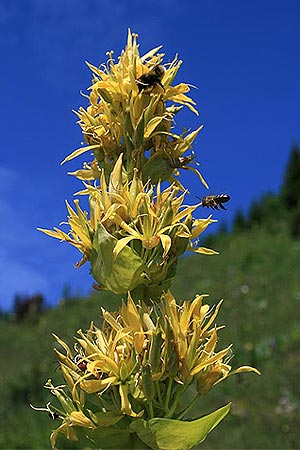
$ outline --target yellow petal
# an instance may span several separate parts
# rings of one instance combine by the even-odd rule
[[[74,158],[78,156],[79,156],[87,151],[95,148],[99,148],[99,144],[93,144],[95,145],[91,145],[77,149],[69,155],[60,163],[61,165],[68,161],[69,161]]]
[[[143,415],[143,411],[137,414],[133,411],[130,403],[128,397],[128,385],[126,384],[120,384],[119,387],[119,392],[121,399],[121,410],[123,413],[128,415],[132,417],[140,417]]]
[[[81,382],[80,381],[80,386],[86,393],[90,394],[98,392],[100,392],[105,388],[108,386],[116,384],[117,380],[117,378],[113,376],[114,377],[108,377],[102,380],[85,380]]]
[[[42,232],[52,237],[59,239],[63,241],[64,240],[70,242],[71,240],[69,236],[58,228],[54,227],[54,231],[52,230],[45,229],[41,228],[37,228],[37,230]]]
[[[79,426],[87,428],[95,429],[97,428],[89,418],[84,415],[82,411],[74,411],[70,414],[69,418],[70,422],[73,426]]]
[[[135,330],[139,331],[143,329],[142,328],[141,319],[136,306],[129,293],[128,297],[127,306],[123,303],[120,311],[121,315],[125,320],[126,324],[130,326]]]
[[[221,361],[223,357],[227,354],[231,347],[230,345],[229,347],[208,358],[204,361],[196,366],[192,369],[191,374],[193,376],[195,375],[208,366],[214,363],[219,360]]]
[[[190,166],[183,167],[185,168],[185,169],[193,171],[198,177],[204,186],[208,189],[209,189],[209,187],[207,183],[202,175],[199,170],[194,167]]]
[[[162,257],[163,258],[165,258],[170,249],[172,241],[170,236],[162,234],[159,235],[159,236],[162,246],[164,250]]]
[[[223,300],[220,300],[220,301],[215,308],[215,310],[213,314],[211,316],[206,324],[203,329],[203,332],[205,332],[210,326],[214,321],[223,302]]]
[[[115,247],[114,248],[113,253],[115,257],[119,254],[122,249],[132,240],[138,238],[135,236],[128,236],[126,237],[118,240],[118,241]]]
[[[159,116],[152,118],[147,124],[144,130],[144,138],[147,139],[148,139],[157,126],[167,117],[164,116]]]
[[[123,190],[122,175],[122,162],[123,154],[121,154],[116,162],[112,172],[111,173],[109,183],[109,192],[122,192]]]
[[[218,221],[216,220],[211,219],[212,215],[211,215],[206,219],[195,219],[193,223],[192,234],[192,239],[193,239],[199,236],[201,233],[205,231],[208,226],[212,223],[214,223]]]
[[[143,63],[148,59],[149,59],[162,48],[162,45],[161,45],[157,47],[147,52],[147,53],[140,57],[141,62],[143,62]]]
[[[101,308],[103,317],[106,322],[116,331],[118,331],[122,329],[122,327],[113,316],[112,314],[108,312],[103,308]]]
[[[209,255],[219,254],[219,252],[213,250],[205,247],[199,247],[195,248],[190,248],[189,250],[193,251],[194,253],[198,253],[202,254]]]
[[[257,374],[257,375],[261,375],[261,372],[257,369],[250,366],[242,366],[237,369],[236,369],[229,374],[232,375],[239,373],[248,372],[253,372]]]

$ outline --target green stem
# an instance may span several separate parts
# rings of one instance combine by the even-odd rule
[[[186,385],[182,385],[175,394],[173,403],[169,411],[164,417],[167,418],[172,418],[178,405],[180,398],[186,389],[187,387]]]
[[[162,397],[160,388],[160,384],[158,380],[157,382],[155,382],[157,392],[158,400],[161,406],[164,407],[164,403]]]
[[[113,386],[112,399],[114,405],[117,411],[120,410],[120,402],[118,394],[118,390],[116,386]]]
[[[171,394],[173,381],[172,377],[169,377],[168,382],[166,397],[165,402],[165,407],[164,409],[166,413],[169,413],[169,405]]]
[[[198,393],[187,407],[178,415],[177,420],[182,420],[183,418],[192,408],[201,396],[201,395],[202,394]]]
[[[99,401],[101,406],[101,409],[106,410],[108,410],[108,407],[111,405],[107,405],[109,404],[102,398],[104,397],[98,396]]]
[[[148,402],[149,412],[149,416],[150,418],[154,418],[154,416],[153,405],[151,401]]]

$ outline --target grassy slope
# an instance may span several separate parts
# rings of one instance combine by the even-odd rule
[[[209,293],[208,303],[214,304],[221,298],[225,300],[218,319],[218,324],[226,324],[226,328],[221,332],[220,348],[234,342],[234,356],[232,363],[234,367],[245,364],[253,364],[262,371],[261,377],[251,374],[235,377],[218,386],[199,402],[194,415],[205,414],[233,400],[232,414],[202,443],[202,448],[250,448],[254,449],[299,448],[300,355],[298,350],[300,341],[299,313],[300,289],[299,273],[300,261],[300,244],[289,239],[285,230],[275,233],[257,229],[239,235],[219,237],[213,247],[221,252],[219,256],[196,256],[185,258],[181,261],[173,290],[178,299],[192,298],[197,293]],[[50,332],[56,333],[71,343],[73,334],[80,328],[85,329],[91,320],[99,322],[101,304],[115,309],[116,299],[112,302],[110,294],[98,293],[85,300],[72,301],[46,313],[35,323],[10,324],[0,321],[1,382],[0,405],[0,449],[49,448],[48,438],[51,428],[58,426],[45,415],[33,411],[26,405],[30,402],[40,406],[52,397],[40,387],[50,377],[60,383],[59,371],[55,371],[55,359],[51,350],[54,343]],[[63,444],[65,448],[75,448],[68,442]]]

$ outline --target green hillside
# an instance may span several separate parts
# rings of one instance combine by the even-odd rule
[[[285,225],[277,226],[275,231],[267,227],[257,227],[231,235],[217,235],[211,244],[221,254],[216,256],[197,256],[182,258],[173,290],[178,300],[192,298],[197,293],[209,293],[208,303],[214,304],[222,297],[225,301],[219,314],[218,324],[225,324],[226,328],[221,333],[221,347],[234,342],[232,366],[247,364],[254,365],[263,373],[261,377],[251,374],[235,376],[214,388],[197,406],[197,415],[208,413],[232,400],[232,412],[203,443],[201,448],[260,449],[299,448],[300,434],[300,355],[299,351],[300,339],[299,311],[300,293],[299,269],[300,265],[300,243],[290,237]],[[100,304],[114,310],[119,300],[106,293],[96,293],[85,299],[71,299],[54,309],[46,311],[36,320],[30,319],[17,323],[2,319],[0,323],[0,349],[1,355],[0,374],[1,382],[0,405],[0,449],[29,449],[50,448],[49,439],[50,430],[58,426],[47,415],[33,411],[28,404],[42,406],[53,397],[42,386],[50,376],[57,383],[62,382],[52,349],[55,343],[50,333],[54,332],[72,344],[72,337],[79,328],[85,329],[91,320],[100,323]],[[74,443],[59,441],[60,448],[74,448]]]

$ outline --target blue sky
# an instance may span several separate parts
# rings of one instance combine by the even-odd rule
[[[73,110],[86,103],[79,90],[85,91],[92,79],[84,60],[98,65],[106,60],[106,52],[114,48],[116,57],[125,44],[128,27],[139,34],[141,54],[162,43],[167,63],[177,52],[184,63],[176,79],[198,86],[192,93],[200,113],[199,118],[187,111],[178,116],[177,125],[195,129],[200,123],[205,124],[194,148],[211,193],[228,192],[232,197],[226,217],[231,220],[238,207],[247,208],[251,200],[268,191],[278,191],[291,146],[294,141],[300,142],[300,1],[253,1],[249,2],[213,0],[122,1],[112,0],[20,0],[13,2],[0,0],[1,96],[0,219],[0,308],[8,309],[15,293],[32,294],[41,290],[49,303],[56,303],[65,285],[71,285],[73,293],[84,294],[90,292],[92,280],[87,266],[76,270],[72,266],[81,257],[74,248],[36,232],[36,227],[51,228],[66,218],[64,199],[72,200],[72,194],[81,187],[79,182],[65,174],[80,166],[79,160],[60,167],[59,162],[81,144],[82,138]],[[196,178],[188,172],[182,179],[194,194],[206,194]],[[222,220],[224,211],[213,215]]]

